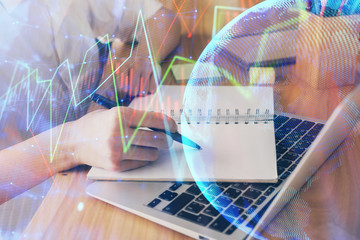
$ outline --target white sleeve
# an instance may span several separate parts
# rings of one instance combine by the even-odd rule
[[[162,6],[162,4],[156,0],[88,0],[90,9],[90,19],[93,30],[95,34],[99,36],[103,36],[106,34],[110,35],[115,34],[123,39],[131,39],[130,35],[131,35],[136,25],[140,9],[145,20],[149,18],[157,12]]]

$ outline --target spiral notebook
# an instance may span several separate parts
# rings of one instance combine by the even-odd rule
[[[178,129],[181,134],[199,144],[203,150],[193,149],[176,142],[168,149],[160,150],[159,159],[141,168],[123,172],[113,172],[93,167],[88,174],[88,179],[104,180],[165,181],[214,181],[235,182],[239,181],[252,182],[277,182],[277,176],[275,142],[273,117],[274,109],[272,87],[232,87],[228,86],[204,87],[162,86],[155,95],[135,99],[129,106],[136,109],[161,112],[170,116],[178,122]]]

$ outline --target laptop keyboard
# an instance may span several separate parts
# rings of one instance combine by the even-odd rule
[[[272,200],[276,195],[282,184],[295,168],[306,151],[325,124],[316,123],[280,115],[275,115],[274,119],[277,162],[277,169],[279,178],[277,183],[251,183],[203,182],[191,183],[179,182],[171,183],[167,189],[150,202],[146,204],[149,207],[180,218],[229,235],[239,228],[246,230],[252,229],[270,204]]]

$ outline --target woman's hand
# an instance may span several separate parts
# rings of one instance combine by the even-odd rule
[[[127,96],[132,97],[142,95],[144,95],[155,92],[156,89],[161,80],[161,69],[160,65],[156,63],[152,64],[149,58],[141,58],[137,58],[131,59],[125,62],[119,61],[117,66],[121,65],[121,68],[119,69],[119,73],[115,74],[117,89],[119,96]]]
[[[118,107],[108,110],[98,110],[90,113],[78,120],[72,123],[70,139],[74,147],[74,151],[75,158],[78,164],[85,164],[110,170],[117,171],[124,171],[146,165],[148,162],[155,161],[158,157],[159,149],[164,148],[168,148],[172,143],[172,139],[163,133],[136,128],[139,127],[149,127],[161,129],[166,129],[172,132],[176,132],[177,128],[175,121],[168,117],[159,113],[138,111],[127,107]]]

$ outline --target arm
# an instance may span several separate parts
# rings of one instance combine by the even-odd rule
[[[158,113],[147,113],[129,108],[120,107],[109,110],[95,111],[86,115],[80,119],[54,128],[4,150],[0,151],[0,204],[43,181],[57,173],[74,167],[81,164],[85,164],[116,171],[123,171],[143,166],[158,158],[158,149],[170,147],[172,140],[162,133],[143,130],[134,130],[138,126],[165,129],[166,125],[170,131],[175,132],[177,128],[176,123],[168,117]],[[50,136],[55,144],[59,138],[52,160],[50,149]],[[128,140],[134,135],[132,142]]]
[[[161,8],[160,10],[156,12],[153,16],[146,21],[147,31],[149,37],[150,35],[150,40],[152,48],[152,52],[154,56],[157,63],[159,63],[167,57],[178,45],[180,41],[181,31],[180,23],[174,12],[165,8]],[[138,48],[138,52],[142,55],[148,55],[148,50],[146,41],[145,36],[141,36],[140,42]]]
[[[8,200],[22,192],[27,190],[50,177],[56,173],[73,167],[77,165],[73,155],[74,149],[66,140],[70,134],[69,129],[70,123],[65,124],[61,136],[59,133],[62,126],[59,126],[53,129],[53,139],[60,137],[60,143],[52,161],[50,161],[50,130],[42,133],[25,141],[0,151],[0,184],[1,188],[0,195],[0,204]]]
[[[115,74],[117,87],[117,92],[118,96],[122,97],[129,94],[135,96],[143,92],[148,93],[154,91],[156,87],[155,79],[152,73],[153,69],[150,61],[145,57],[149,56],[149,50],[144,33],[138,38],[139,44],[134,50],[133,59],[128,60]],[[145,24],[153,57],[155,58],[155,64],[160,64],[178,45],[180,41],[181,31],[180,23],[175,13],[165,8],[161,8],[151,17],[146,20]],[[115,101],[114,85],[111,77],[109,80],[108,77],[112,71],[110,67],[110,60],[108,60],[103,77],[100,88],[97,92]],[[115,53],[112,57],[117,57],[117,59],[122,59],[119,64],[115,59],[116,65],[119,66],[126,57],[122,56],[121,55],[124,49],[129,47],[121,42],[118,38],[112,43],[112,47]],[[133,81],[131,93],[129,87],[129,83],[121,89],[121,76],[132,76]],[[91,102],[88,113],[100,108],[97,104]],[[157,81],[161,81],[161,74],[159,72]],[[103,80],[107,80],[105,84]],[[137,88],[133,86],[139,86]]]

